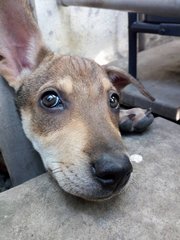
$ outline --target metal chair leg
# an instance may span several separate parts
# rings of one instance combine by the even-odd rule
[[[130,74],[136,78],[137,76],[137,32],[133,31],[132,32],[131,26],[133,23],[137,21],[137,14],[135,13],[129,13],[128,16],[128,28],[129,26],[128,35],[129,52],[129,66],[128,70]]]

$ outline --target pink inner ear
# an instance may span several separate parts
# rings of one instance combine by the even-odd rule
[[[28,29],[27,30],[24,22],[23,24],[23,19],[21,19],[21,24],[19,18],[15,19],[13,16],[13,11],[10,11],[10,9],[7,9],[5,13],[6,17],[4,22],[4,28],[6,33],[5,38],[6,38],[6,42],[4,42],[4,46],[6,46],[9,53],[16,64],[17,68],[20,73],[23,68],[29,68],[32,66],[31,65],[27,58],[27,53],[28,43],[30,42],[30,38],[31,38],[29,34]]]
[[[31,44],[33,39],[37,39],[41,40],[40,34],[35,24],[30,12],[28,11],[28,7],[25,3],[25,1],[17,0],[19,1],[13,0],[8,0],[0,2],[0,33],[1,37],[0,42],[0,55],[2,55],[6,63],[6,67],[11,69],[16,77],[24,69],[22,68],[27,68],[31,69],[33,66],[33,60],[29,58]]]
[[[12,48],[10,45],[8,50],[9,50],[13,59],[16,64],[19,73],[20,72],[21,72],[23,68],[30,68],[32,67],[30,62],[27,57],[28,57],[28,47],[27,45],[28,41],[25,37],[21,35],[19,39],[13,39],[12,42]]]
[[[31,68],[31,64],[26,57],[27,49],[27,47],[22,44],[17,46],[15,42],[13,40],[11,41],[6,41],[6,45],[4,45],[5,48],[1,50],[2,49],[0,49],[3,59],[5,59],[6,63],[6,67],[10,68],[14,73],[15,76],[18,76],[23,69],[24,68]]]

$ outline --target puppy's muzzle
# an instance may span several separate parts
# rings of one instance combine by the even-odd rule
[[[109,154],[103,154],[103,156],[99,159],[92,165],[92,169],[93,175],[97,181],[101,184],[103,188],[107,188],[112,190],[113,192],[120,189],[124,187],[128,181],[133,170],[132,165],[129,159],[126,155],[116,156]]]

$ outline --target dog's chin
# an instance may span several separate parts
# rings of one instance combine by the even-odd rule
[[[74,196],[85,200],[91,202],[100,202],[107,201],[115,197],[116,197],[125,191],[126,187],[127,186],[123,187],[124,188],[117,190],[119,191],[112,191],[108,193],[109,194],[103,192],[103,189],[101,194],[100,192],[94,193],[94,190],[91,194],[90,190],[87,194],[83,192],[79,191],[80,192],[68,191],[68,190],[61,187],[65,192]]]
[[[72,195],[83,199],[88,201],[97,202],[105,201],[110,199],[118,195],[126,189],[126,187],[127,183],[124,187],[119,186],[112,190],[113,189],[107,189],[102,187],[98,182],[93,179],[89,179],[89,182],[83,183],[80,181],[79,182],[74,180],[74,178],[72,182],[69,178],[65,178],[63,179],[61,178],[63,177],[55,175],[57,176],[53,176],[57,182],[60,187],[67,193]]]
[[[110,199],[116,195],[117,195],[117,193],[115,194],[112,192],[108,193],[108,194],[103,192],[103,190],[100,194],[100,192],[95,193],[93,190],[92,193],[90,188],[89,192],[82,192],[79,188],[79,191],[72,191],[63,187],[63,188],[60,186],[65,192],[79,198],[83,199],[87,201],[96,202],[100,202],[105,201]]]

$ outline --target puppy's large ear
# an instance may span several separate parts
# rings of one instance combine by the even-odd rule
[[[133,84],[141,93],[152,101],[156,100],[152,96],[145,88],[141,82],[136,79],[126,72],[118,68],[106,65],[107,66],[103,66],[108,76],[112,83],[116,88],[119,92],[120,91],[129,84]]]
[[[20,80],[22,73],[27,72],[31,72],[40,62],[45,55],[47,51],[43,44],[40,32],[34,20],[29,6],[26,0],[0,0],[0,73],[7,81],[10,86],[17,90],[20,85]]]

